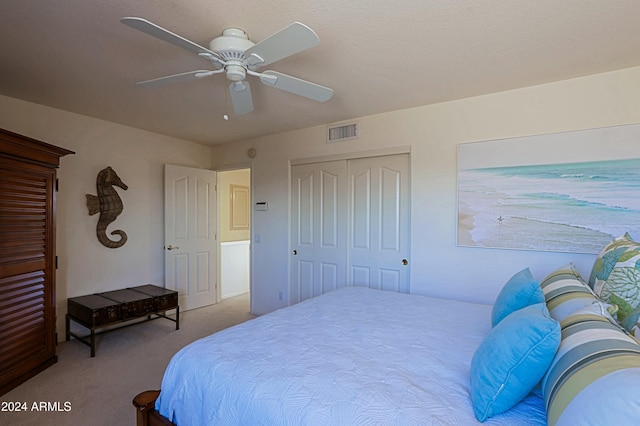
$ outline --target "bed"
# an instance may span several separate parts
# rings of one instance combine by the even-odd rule
[[[145,391],[134,398],[139,426],[168,425],[470,425],[483,423],[493,425],[638,425],[640,417],[640,245],[626,233],[608,244],[598,255],[588,280],[584,280],[571,262],[551,271],[542,281],[535,280],[529,267],[515,273],[503,286],[492,306],[356,287],[341,288],[208,336],[183,348],[171,359],[163,378],[161,391]]]
[[[195,342],[178,352],[168,366],[163,379],[161,393],[147,392],[138,396],[139,417],[150,424],[200,425],[209,424],[291,424],[326,424],[339,425],[378,424],[463,425],[480,424],[475,418],[470,397],[470,363],[475,352],[491,328],[491,306],[348,286],[227,329]],[[489,419],[484,423],[494,425],[546,425],[545,408],[540,392],[532,392],[512,409]]]

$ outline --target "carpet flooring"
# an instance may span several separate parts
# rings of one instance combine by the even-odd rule
[[[135,410],[131,402],[135,395],[145,390],[160,388],[163,373],[171,357],[181,348],[193,341],[215,332],[253,318],[249,311],[249,293],[223,300],[219,304],[180,313],[180,330],[175,330],[175,323],[164,319],[159,319],[97,336],[96,356],[91,359],[89,347],[73,339],[69,342],[60,342],[57,348],[58,362],[6,394],[0,397],[1,408],[15,407],[17,402],[25,411],[0,411],[0,424],[10,426],[52,425],[57,426],[78,426],[135,425]]]

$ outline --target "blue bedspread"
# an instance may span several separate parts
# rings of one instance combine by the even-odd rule
[[[490,306],[354,287],[337,290],[224,330],[190,344],[175,355],[164,374],[161,394],[156,406],[159,412],[179,425],[388,425],[466,425],[479,424],[474,417],[469,394],[469,365],[474,352],[490,328]],[[508,412],[490,419],[485,424],[524,425],[546,425],[544,407],[540,397],[532,395]]]

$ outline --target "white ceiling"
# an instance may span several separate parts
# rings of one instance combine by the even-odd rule
[[[226,142],[344,120],[367,115],[528,86],[640,65],[640,0],[354,0],[3,0],[0,4],[0,94],[205,144]],[[137,81],[211,67],[206,59],[132,29],[120,23],[122,16],[141,16],[204,47],[226,27],[243,28],[256,43],[297,20],[311,27],[320,37],[320,45],[265,67],[333,88],[334,96],[326,103],[319,103],[262,85],[257,79],[250,77],[256,111],[224,121],[222,115],[231,109],[225,93],[228,82],[222,75],[152,89],[134,86]]]

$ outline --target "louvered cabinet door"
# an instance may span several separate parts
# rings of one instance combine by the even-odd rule
[[[56,352],[55,319],[55,196],[56,172],[61,157],[75,152],[5,130],[0,128],[0,396],[57,361]]]
[[[55,169],[0,158],[0,387],[39,372],[56,361],[55,346],[55,309],[53,249],[54,229],[53,225]]]

